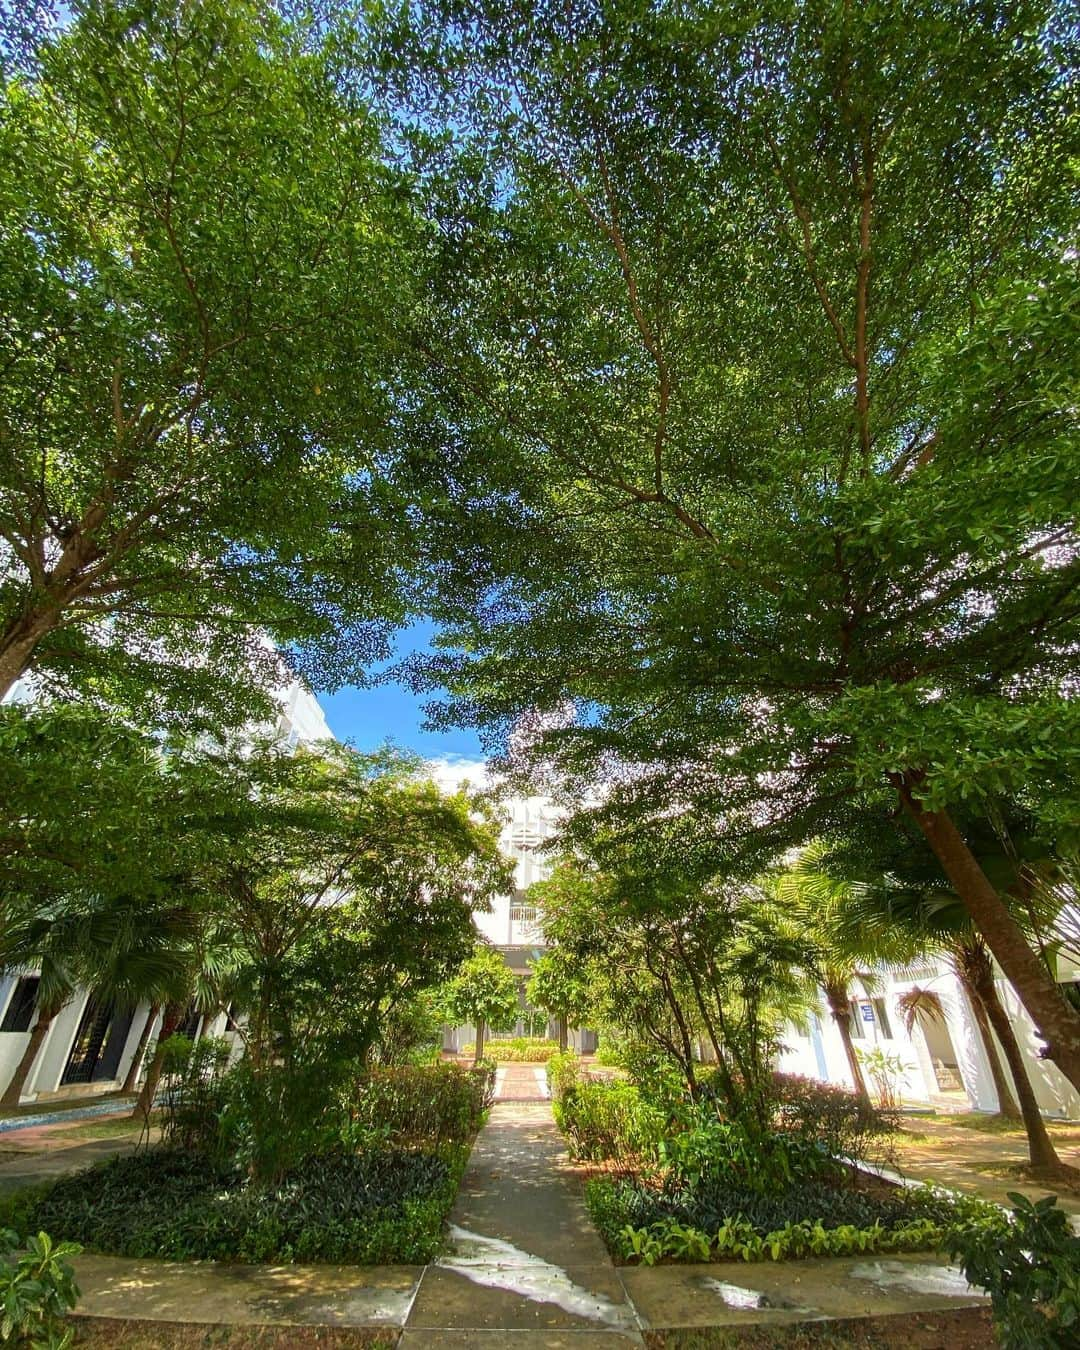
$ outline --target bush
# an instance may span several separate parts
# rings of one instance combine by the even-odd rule
[[[65,1350],[73,1341],[73,1329],[63,1326],[66,1313],[75,1306],[79,1292],[68,1257],[78,1254],[80,1247],[70,1243],[55,1244],[45,1231],[30,1236],[23,1245],[14,1231],[0,1229],[0,1340],[3,1344],[35,1350]]]
[[[983,1287],[990,1294],[998,1337],[1005,1350],[1055,1350],[1080,1343],[1080,1238],[1072,1233],[1067,1216],[1057,1208],[1057,1198],[1049,1195],[1034,1203],[1019,1193],[1010,1193],[1012,1223],[1004,1223],[999,1216],[957,1227],[951,1234],[950,1255],[958,1259],[969,1282]]]
[[[580,1060],[575,1051],[569,1049],[565,1052],[559,1051],[547,1060],[546,1074],[549,1091],[554,1102],[559,1104],[568,1088],[577,1083],[580,1075]]]
[[[206,1159],[161,1149],[115,1159],[57,1182],[31,1206],[34,1221],[95,1251],[128,1257],[259,1262],[426,1263],[440,1247],[443,1221],[453,1201],[468,1152],[459,1146],[444,1149],[441,1154],[383,1150],[354,1156],[340,1152],[311,1157],[271,1187],[258,1187],[239,1173],[211,1166]]]
[[[455,1064],[374,1067],[356,1083],[350,1105],[351,1128],[346,1137],[360,1143],[367,1137],[381,1137],[398,1145],[432,1145],[449,1142],[465,1142],[479,1129],[484,1112],[490,1107],[494,1090],[495,1067],[489,1063],[467,1069]]]
[[[556,1121],[565,1134],[573,1157],[593,1161],[616,1160],[630,1165],[656,1159],[666,1131],[665,1116],[644,1099],[638,1088],[626,1081],[601,1081],[576,1079],[565,1085],[555,1105]]]
[[[498,1039],[488,1038],[485,1042],[486,1057],[498,1062],[514,1062],[543,1063],[559,1052],[558,1042],[544,1038],[515,1037],[510,1039]],[[471,1043],[462,1047],[462,1054],[469,1055],[475,1051],[475,1045]]]
[[[779,1130],[817,1142],[834,1156],[859,1161],[874,1158],[879,1161],[887,1161],[891,1153],[890,1138],[899,1128],[899,1116],[893,1111],[867,1106],[852,1092],[837,1086],[794,1075],[775,1074],[770,1087],[774,1097],[774,1119]]]

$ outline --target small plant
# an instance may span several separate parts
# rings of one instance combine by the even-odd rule
[[[1080,1342],[1080,1238],[1072,1233],[1066,1213],[1057,1208],[1057,1196],[1047,1196],[1034,1203],[1019,1193],[1010,1193],[1012,1222],[1007,1225],[991,1220],[957,1226],[950,1235],[951,1256],[958,1259],[968,1281],[985,1289],[990,1295],[998,1335],[1004,1350],[1064,1350]]]
[[[72,1267],[67,1258],[78,1254],[81,1248],[73,1243],[54,1243],[45,1231],[29,1237],[23,1247],[15,1231],[0,1229],[0,1340],[3,1344],[35,1350],[66,1350],[73,1342],[74,1330],[64,1325],[65,1316],[75,1305],[79,1292]]]
[[[860,1062],[868,1072],[874,1084],[879,1107],[884,1110],[893,1111],[899,1107],[899,1095],[898,1084],[903,1075],[909,1068],[898,1054],[886,1052],[879,1045],[868,1049],[856,1047],[856,1054]]]

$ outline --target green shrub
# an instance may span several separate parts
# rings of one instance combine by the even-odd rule
[[[773,1118],[779,1131],[812,1141],[834,1156],[857,1161],[869,1160],[888,1161],[891,1155],[891,1140],[899,1127],[899,1117],[895,1112],[876,1107],[869,1107],[852,1092],[840,1087],[795,1075],[775,1074],[772,1079],[770,1089],[773,1099]]]
[[[398,1145],[434,1145],[446,1142],[465,1142],[479,1129],[484,1112],[490,1107],[493,1095],[495,1071],[493,1064],[485,1062],[468,1070],[456,1064],[386,1066],[372,1068],[354,1086],[350,1107],[351,1125],[345,1136],[352,1143],[362,1143],[365,1138],[383,1138]]]
[[[577,1082],[580,1074],[580,1060],[575,1051],[560,1051],[548,1058],[546,1069],[546,1074],[549,1091],[553,1101],[557,1106],[568,1088]]]
[[[1012,1223],[1005,1223],[998,1216],[957,1226],[950,1235],[950,1254],[958,1259],[969,1282],[983,1287],[990,1294],[998,1338],[1005,1350],[1048,1350],[1076,1346],[1080,1341],[1080,1238],[1072,1233],[1067,1215],[1057,1208],[1057,1198],[1049,1195],[1034,1203],[1019,1193],[1010,1193]]]
[[[567,1138],[572,1157],[593,1161],[615,1160],[628,1164],[657,1158],[666,1130],[664,1115],[645,1100],[637,1087],[626,1081],[602,1081],[578,1079],[566,1085],[558,1100],[556,1119]]]
[[[0,1340],[3,1344],[35,1350],[64,1350],[73,1343],[74,1331],[63,1324],[67,1312],[74,1307],[79,1293],[68,1257],[78,1254],[80,1247],[68,1242],[55,1243],[45,1231],[29,1236],[23,1245],[14,1231],[0,1229]]]
[[[490,1058],[499,1063],[512,1062],[545,1063],[554,1055],[560,1053],[557,1042],[545,1038],[515,1037],[508,1039],[488,1038],[485,1042],[486,1057]],[[472,1042],[463,1046],[461,1053],[467,1055],[474,1053],[475,1046]]]
[[[449,1146],[437,1154],[382,1150],[355,1156],[340,1152],[311,1157],[272,1186],[257,1186],[237,1171],[213,1167],[205,1158],[161,1149],[118,1158],[57,1182],[32,1205],[32,1216],[59,1236],[80,1242],[90,1249],[127,1257],[258,1262],[424,1263],[440,1248],[443,1223],[454,1198],[468,1152],[463,1146]]]

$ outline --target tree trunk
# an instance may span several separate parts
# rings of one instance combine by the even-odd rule
[[[160,1003],[155,1002],[151,1005],[129,1067],[121,1092],[130,1093],[134,1091],[151,1031],[160,1010]]]
[[[991,1073],[997,1098],[999,1114],[1009,1119],[1021,1120],[1021,1113],[1009,1085],[993,1035],[983,996],[968,973],[967,963],[975,959],[970,949],[964,947],[954,961],[954,969],[970,1004]]]
[[[559,1017],[559,1048],[561,1052],[565,1052],[568,1047],[568,1025],[566,1016]]]
[[[147,1119],[152,1111],[157,1088],[160,1079],[164,1054],[164,1043],[173,1033],[179,1024],[185,1008],[180,1003],[168,1002],[165,1007],[161,1028],[155,1048],[154,1054],[147,1071],[146,1079],[131,1116]]]
[[[479,1064],[483,1057],[483,1053],[485,1037],[485,1022],[483,1018],[478,1018],[476,1022],[475,1033],[475,1047],[474,1064]]]
[[[0,1100],[0,1108],[13,1108],[19,1105],[22,1093],[53,1021],[60,1010],[43,1008],[38,1011],[37,1017],[28,1042],[10,1081]]]
[[[832,1017],[836,1024],[843,1044],[853,1082],[855,1093],[864,1107],[870,1110],[873,1106],[862,1069],[855,1050],[850,1028],[851,1012],[846,985],[826,985],[826,995]]]
[[[985,957],[984,966],[972,973],[975,984],[986,1008],[987,1015],[997,1035],[1014,1081],[1026,1132],[1031,1165],[1036,1168],[1048,1168],[1060,1171],[1062,1166],[1045,1125],[1011,1021],[998,993],[990,959]]]
[[[938,859],[945,874],[1004,973],[1010,981],[1046,1044],[1045,1057],[1054,1062],[1075,1088],[1080,1091],[1080,1013],[1072,1008],[1042,960],[1030,947],[1025,936],[946,812],[925,810],[912,795],[918,788],[919,776],[910,774],[895,781],[902,801]]]

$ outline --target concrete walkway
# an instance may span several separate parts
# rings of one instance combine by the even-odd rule
[[[451,1218],[447,1253],[428,1267],[357,1268],[322,1266],[248,1267],[84,1256],[77,1260],[81,1315],[218,1324],[401,1327],[400,1350],[493,1350],[506,1343],[529,1350],[609,1350],[643,1344],[642,1330],[768,1324],[956,1309],[982,1301],[955,1271],[923,1256],[755,1264],[725,1263],[616,1269],[586,1213],[579,1175],[570,1164],[544,1095],[547,1087],[530,1065],[511,1065],[500,1075],[498,1100],[473,1150]]]

